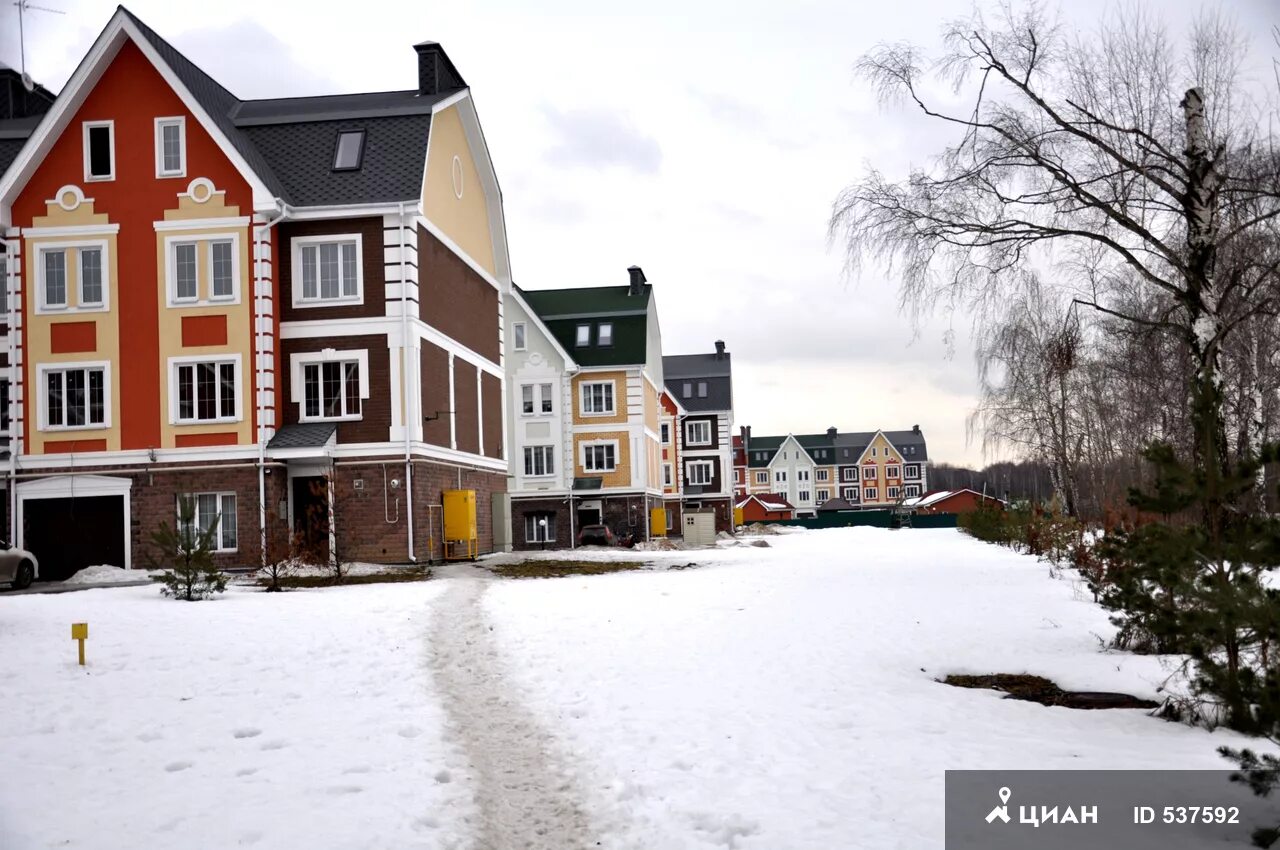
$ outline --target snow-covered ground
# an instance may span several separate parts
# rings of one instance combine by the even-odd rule
[[[485,848],[494,847],[717,848],[941,847],[945,768],[1223,768],[1214,748],[1241,740],[1155,720],[1137,711],[1075,711],[1001,699],[997,693],[950,688],[933,680],[948,673],[1030,672],[1047,676],[1068,689],[1118,690],[1152,697],[1167,674],[1158,659],[1100,652],[1097,636],[1110,634],[1105,615],[1069,580],[1051,580],[1045,564],[941,530],[889,531],[865,528],[769,536],[770,549],[740,546],[668,552],[594,551],[583,559],[644,559],[659,569],[591,577],[501,581],[473,569],[446,569],[433,581],[271,594],[234,586],[222,599],[193,604],[162,599],[154,586],[0,599],[0,846],[8,850],[53,847]],[[69,623],[89,621],[88,668],[77,667]]]

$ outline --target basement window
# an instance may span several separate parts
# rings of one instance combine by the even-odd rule
[[[347,130],[338,132],[333,165],[333,171],[342,171],[357,170],[361,167],[365,130]]]

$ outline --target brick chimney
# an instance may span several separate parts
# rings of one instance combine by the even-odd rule
[[[834,440],[836,437],[838,432],[837,428],[833,426],[827,429],[827,437]]]
[[[716,359],[723,359],[725,352],[725,342],[722,340],[716,340],[714,344],[715,345],[716,355]]]
[[[628,294],[632,296],[637,296],[643,294],[643,286],[647,281],[642,269],[638,266],[633,265],[627,269],[629,276],[629,290]]]
[[[439,43],[432,41],[425,41],[413,46],[418,56],[418,94],[422,96],[430,96],[466,87],[465,82]]]
[[[917,423],[917,425],[913,425],[913,426],[912,430],[914,434],[919,435],[920,433],[920,427]]]

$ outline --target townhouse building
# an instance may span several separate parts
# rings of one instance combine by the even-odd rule
[[[493,548],[493,502],[507,485],[503,308],[510,281],[501,196],[469,87],[440,44],[416,44],[417,85],[402,91],[242,101],[120,6],[56,99],[29,115],[0,121],[0,227],[7,280],[7,358],[3,363],[12,410],[6,500],[16,542],[36,552],[49,578],[95,562],[141,567],[160,522],[175,523],[178,499],[192,498],[201,528],[215,523],[219,565],[257,564],[300,546],[315,558],[402,562],[442,557],[441,500],[448,488],[476,491],[479,551]]]
[[[681,468],[680,448],[682,441],[680,423],[687,411],[669,390],[664,390],[660,397],[659,429],[661,450],[664,523],[663,534],[671,534],[679,525],[681,502],[683,494],[682,477],[678,472]]]
[[[733,530],[733,402],[731,357],[723,341],[716,340],[712,354],[668,355],[662,359],[667,392],[677,401],[682,412],[676,422],[674,474],[679,483],[679,499],[667,499],[668,513],[678,511],[680,515],[667,518],[675,527],[681,527],[683,513],[687,511],[709,511],[714,513],[717,530]]]
[[[841,500],[856,508],[868,509],[889,507],[927,492],[927,441],[917,425],[907,431],[839,432],[834,426],[824,433],[780,436],[753,436],[749,426],[743,426],[739,439],[745,483],[738,495],[777,494],[795,508],[797,515],[814,515],[832,500]]]
[[[506,342],[507,378],[517,404],[510,408],[508,426],[512,439],[509,488],[514,548],[573,547],[583,526],[606,525],[618,538],[649,539],[655,509],[664,507],[663,454],[661,440],[663,380],[662,342],[654,291],[639,267],[631,266],[627,285],[553,290],[528,290],[512,287],[506,300],[511,333]]]

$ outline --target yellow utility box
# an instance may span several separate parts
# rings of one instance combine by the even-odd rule
[[[650,526],[650,537],[665,537],[667,528],[666,521],[666,512],[665,508],[657,508],[651,509]]]
[[[474,560],[478,555],[478,545],[476,492],[472,490],[448,490],[443,492],[444,550],[445,560]]]
[[[744,523],[744,509],[735,507],[733,513],[734,523],[735,527],[742,526]]]

